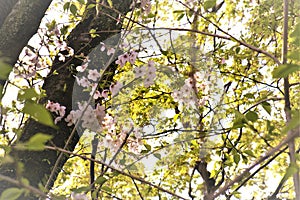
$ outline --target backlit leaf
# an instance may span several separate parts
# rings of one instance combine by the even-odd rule
[[[32,118],[41,123],[48,126],[55,127],[53,120],[50,114],[46,108],[43,105],[37,104],[32,101],[26,101],[23,110],[23,112],[30,115]]]
[[[285,64],[281,65],[275,69],[272,73],[274,78],[284,78],[293,73],[300,70],[300,66],[295,64]]]
[[[254,122],[257,121],[258,117],[258,114],[257,113],[253,111],[248,111],[250,112],[247,112],[245,116],[247,120]]]
[[[38,133],[36,134],[29,139],[29,141],[25,143],[25,145],[26,149],[36,151],[44,150],[45,143],[51,139],[52,137],[53,136],[41,133]]]
[[[19,198],[23,192],[23,190],[18,188],[9,188],[5,190],[4,190],[1,195],[0,200],[15,200]]]

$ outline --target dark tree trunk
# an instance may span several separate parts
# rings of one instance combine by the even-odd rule
[[[102,10],[99,16],[95,16],[96,12],[91,10],[85,19],[77,25],[68,37],[67,42],[74,50],[78,55],[82,53],[87,56],[102,41],[103,41],[116,34],[115,30],[121,30],[121,24],[117,24],[115,20],[110,17],[118,18],[119,14],[111,9],[102,8]],[[48,99],[57,102],[67,107],[66,112],[68,113],[72,108],[72,93],[74,82],[74,75],[71,69],[71,66],[78,66],[83,62],[75,57],[61,63],[57,58],[54,62],[49,75],[45,80],[43,87],[46,90],[47,98],[43,99],[41,103],[45,103]],[[13,150],[10,154],[12,156],[19,162],[24,163],[24,170],[21,176],[29,180],[31,186],[37,187],[40,185],[44,186],[50,175],[54,165],[60,153],[52,151],[44,151],[34,152]],[[63,149],[69,137],[73,127],[68,127],[64,120],[58,124],[59,128],[58,130],[45,126],[31,119],[25,124],[25,126],[20,141],[26,141],[31,137],[37,133],[40,132],[52,135],[53,139],[49,143],[49,145],[54,145]],[[15,163],[3,166],[0,169],[0,174],[6,175],[15,179],[20,178],[15,166],[16,162]],[[132,0],[126,0],[122,1],[114,0],[113,5],[115,9],[124,14],[128,12]],[[58,174],[69,157],[65,154],[60,161],[58,166],[55,170],[55,174],[50,181],[46,190],[49,190],[52,186]],[[95,38],[88,38],[90,39],[88,43],[84,44],[81,38],[92,29],[100,30],[104,32]],[[79,139],[78,134],[75,134],[70,143],[68,144],[67,149],[71,151],[74,149]],[[0,184],[0,193],[12,185],[2,181]],[[33,195],[24,197],[24,195],[18,199],[39,199]],[[51,73],[55,70],[58,73]]]
[[[47,8],[48,8],[52,0],[42,0],[44,1],[36,0],[1,0],[0,3],[0,59],[4,57],[7,63],[11,66],[15,64],[22,50],[32,36],[36,33],[38,28]],[[0,84],[4,86],[5,80],[0,80]],[[1,89],[0,93],[2,93]]]

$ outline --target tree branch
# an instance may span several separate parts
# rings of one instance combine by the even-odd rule
[[[169,194],[180,199],[186,200],[187,199],[183,197],[172,192],[154,184],[139,177],[132,175],[129,174],[121,170],[109,165],[104,162],[84,156],[80,154],[75,153],[61,148],[48,146],[46,146],[44,147],[49,150],[58,151],[67,154],[76,156],[86,160],[94,161],[96,163],[101,164],[109,168],[113,171],[115,171],[122,175],[126,176],[135,180],[139,181],[144,184],[148,185],[158,190]]]
[[[283,0],[284,5],[283,10],[284,16],[283,33],[283,37],[282,58],[282,64],[286,64],[287,63],[288,45],[288,14],[289,10],[288,6],[288,0]],[[289,78],[288,76],[284,78],[284,91],[285,107],[284,107],[286,118],[286,124],[287,122],[288,124],[291,119],[291,107],[289,89],[290,89]],[[300,189],[299,176],[299,172],[297,169],[297,172],[293,174],[294,190],[295,188],[296,199],[300,199]],[[290,163],[291,165],[296,164],[295,149],[295,140],[293,139],[289,141],[288,146],[289,144],[290,159]],[[290,135],[292,131],[290,131],[286,134]]]

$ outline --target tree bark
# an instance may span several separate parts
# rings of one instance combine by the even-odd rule
[[[96,16],[96,10],[94,9],[89,11],[86,18],[81,21],[72,31],[67,40],[68,45],[73,48],[77,55],[81,54],[88,55],[101,42],[116,34],[115,30],[121,30],[122,24],[118,23],[114,20],[120,15],[112,9],[105,8],[101,8],[100,16]],[[43,87],[46,91],[47,97],[40,102],[44,103],[48,100],[58,102],[62,105],[66,106],[66,114],[72,109],[72,92],[75,79],[72,67],[77,66],[82,64],[82,61],[78,59],[75,56],[61,63],[57,58],[54,62],[50,73],[44,82]],[[58,158],[59,153],[51,151],[40,151],[36,152],[30,151],[20,151],[13,149],[10,155],[15,158],[15,160],[22,163],[24,166],[23,172],[21,176],[29,180],[31,186],[37,187],[42,186],[44,187]],[[68,126],[64,120],[58,123],[59,129],[54,129],[41,124],[31,119],[25,124],[24,130],[20,139],[21,142],[27,141],[31,137],[37,133],[42,132],[53,136],[53,139],[48,144],[62,148],[64,148],[67,141],[73,128]],[[19,179],[20,175],[16,167],[17,163],[16,161],[12,164],[8,164],[0,168],[0,173],[15,179]],[[124,14],[129,11],[131,0],[125,0],[123,1],[113,0],[113,8]],[[58,165],[52,178],[45,189],[48,190],[52,187],[57,177],[68,157],[68,156],[64,154]],[[91,29],[100,30],[104,32],[95,38],[90,37],[88,43],[83,43],[81,38],[91,31]],[[73,151],[80,137],[76,133],[71,139],[70,143],[67,146],[67,150]],[[2,181],[0,184],[0,193],[12,186],[12,185]],[[38,199],[34,194],[25,197],[22,196],[18,199]],[[111,19],[111,15],[115,19]],[[56,73],[51,73],[55,71]]]
[[[48,8],[52,0],[42,0],[44,1],[36,0],[2,0],[0,4],[0,12],[1,10],[0,19],[0,59],[4,57],[7,64],[13,66],[17,62],[19,55],[24,47],[28,42],[31,37],[36,33],[38,28],[47,8]],[[0,80],[0,84],[4,86],[5,80]]]
[[[3,0],[1,1],[0,2],[0,27],[1,27],[7,17],[12,10],[15,4],[16,4],[18,0]]]

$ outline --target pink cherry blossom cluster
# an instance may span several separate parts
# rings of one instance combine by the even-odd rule
[[[154,80],[156,76],[156,69],[154,65],[155,64],[154,61],[150,60],[149,59],[147,66],[137,67],[134,69],[135,77],[136,78],[144,77],[144,85],[145,87],[149,87],[150,85],[154,84]]]
[[[109,148],[114,152],[118,150],[126,139],[127,134],[129,134],[129,129],[121,127],[120,133],[117,135],[116,120],[112,116],[105,112],[105,106],[98,104],[94,110],[91,105],[87,105],[86,103],[78,103],[78,110],[73,110],[69,113],[65,119],[68,126],[75,125],[81,116],[82,127],[91,131],[98,132],[105,132],[106,134],[103,139],[102,143],[105,147]],[[135,133],[134,137],[129,137],[127,141],[128,150],[132,152],[137,154],[141,152],[143,148],[143,145],[140,134],[135,129],[134,133]],[[65,111],[66,107],[48,100],[46,107],[49,111],[57,114],[59,116],[54,120],[56,125],[65,115]]]
[[[43,28],[41,28],[38,30],[38,34],[41,39],[41,46],[47,48],[43,48],[43,49],[48,51],[50,55],[50,52],[54,52],[58,55],[58,59],[63,62],[64,62],[67,57],[70,57],[74,55],[74,50],[70,47],[67,44],[62,38],[61,35],[59,28],[56,26],[54,26],[51,30]],[[67,54],[65,53],[63,54],[59,52],[65,51],[69,53]],[[49,44],[53,44],[54,45],[49,45]]]
[[[81,76],[80,78],[76,76],[75,77],[76,81],[78,85],[88,89],[89,87],[90,91],[90,95],[93,95],[93,98],[96,99],[102,97],[105,99],[107,99],[109,94],[110,91],[111,93],[111,95],[114,96],[120,91],[123,86],[124,85],[120,82],[116,82],[111,84],[108,91],[108,89],[101,90],[103,91],[101,93],[98,89],[98,85],[97,81],[99,80],[101,76],[100,72],[96,69],[90,69],[89,68],[87,77],[85,76]],[[87,58],[86,58],[81,66],[77,66],[76,69],[79,72],[83,72],[87,70],[88,64],[91,61]]]
[[[127,62],[132,63],[130,64],[134,64],[135,60],[136,61],[138,54],[137,52],[132,50],[132,51],[129,52],[131,53],[127,53],[127,52],[119,56],[118,57],[117,61],[115,63],[119,65],[121,66],[119,67],[123,67],[126,63]]]
[[[124,142],[127,136],[128,133],[129,135],[131,131],[127,128],[121,127],[121,130],[119,134],[116,134],[115,130],[115,125],[114,125],[113,125],[114,131],[109,131],[104,138],[102,142],[102,145],[105,147],[110,149],[114,152],[116,152],[121,146]],[[138,154],[143,150],[144,146],[140,136],[138,135],[140,134],[135,134],[134,137],[128,137],[126,143],[129,151],[133,153]],[[107,119],[103,121],[106,123],[102,126],[106,127],[106,129],[110,129],[112,128],[112,118],[107,118]],[[136,133],[138,129],[137,129],[132,132]],[[106,124],[107,123],[110,125],[106,126]],[[108,122],[106,122],[104,121],[108,120]],[[113,124],[114,124],[116,123],[114,121]]]
[[[30,50],[27,48],[25,48],[24,52],[25,54],[23,58],[21,63],[18,63],[15,71],[17,73],[17,77],[19,77],[27,79],[34,77],[38,71],[46,68],[46,63],[42,60],[37,52],[35,53]]]
[[[47,109],[51,112],[57,113],[55,114],[59,116],[57,118],[56,116],[54,123],[55,121],[55,125],[56,124],[63,118],[65,114],[65,110],[66,108],[65,106],[61,106],[59,103],[55,103],[51,101],[48,101],[47,106],[46,104],[46,109]]]
[[[79,119],[81,116],[82,127],[96,132],[101,131],[102,128],[101,125],[105,115],[105,107],[99,104],[98,103],[95,109],[93,109],[91,105],[87,105],[86,103],[78,103],[78,110],[72,110],[69,114],[65,119],[65,120],[68,124],[66,125],[70,126],[76,124],[76,123]]]
[[[192,77],[190,77],[185,80],[185,84],[178,90],[174,90],[172,94],[172,96],[174,99],[174,101],[181,103],[187,106],[188,107],[203,106],[208,99],[207,94],[208,89],[207,84],[202,81],[203,79],[201,78],[202,76],[200,72],[195,72]],[[198,97],[199,93],[201,93],[201,97],[199,100]]]

